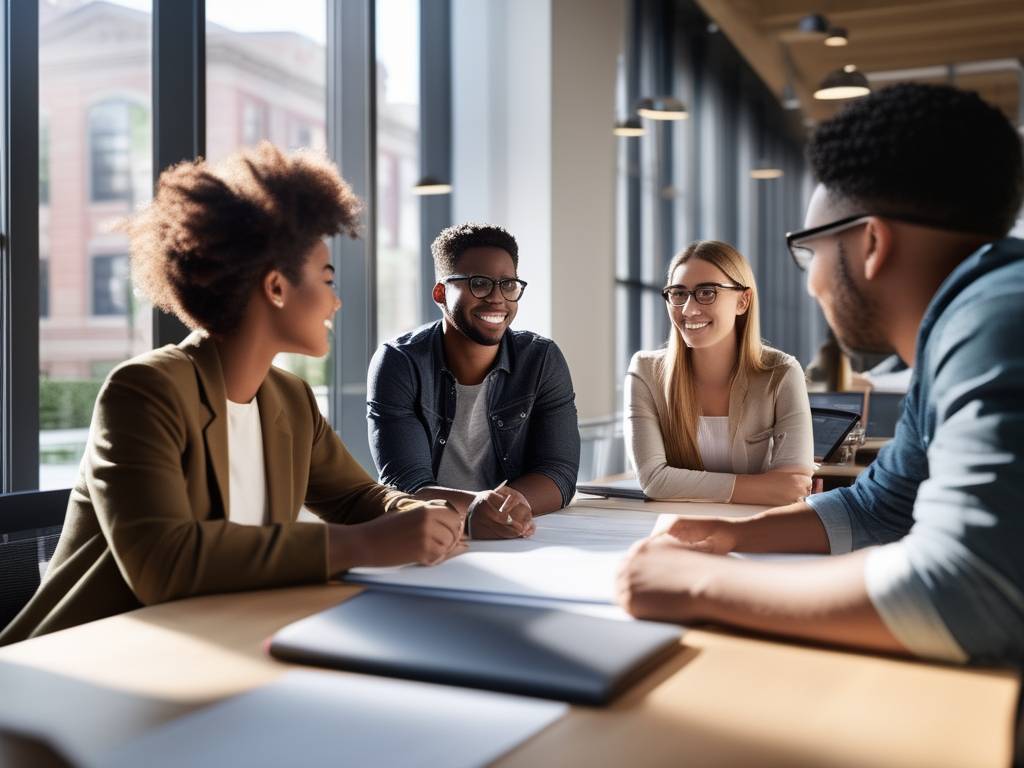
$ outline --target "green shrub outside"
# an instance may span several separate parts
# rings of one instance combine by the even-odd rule
[[[40,429],[76,429],[89,427],[95,401],[103,380],[82,380],[40,379]]]

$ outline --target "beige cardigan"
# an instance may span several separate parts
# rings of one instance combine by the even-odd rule
[[[727,502],[732,498],[737,474],[756,474],[786,466],[813,467],[813,446],[810,407],[803,372],[796,358],[766,346],[762,357],[769,369],[750,378],[740,371],[730,389],[729,418],[732,463],[735,474],[694,470],[670,466],[667,461],[661,425],[667,422],[668,405],[665,399],[664,388],[656,372],[667,353],[666,349],[637,352],[631,360],[625,381],[624,434],[628,456],[646,496],[659,499],[688,499]]]

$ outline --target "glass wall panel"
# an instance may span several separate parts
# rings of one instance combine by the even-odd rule
[[[151,3],[147,0],[110,2],[39,0],[39,60],[40,136],[39,157],[40,227],[40,489],[67,487],[74,483],[87,435],[94,400],[105,375],[115,364],[151,348],[151,307],[132,292],[129,281],[126,236],[116,230],[116,224],[151,197]]]
[[[206,31],[207,157],[212,161],[220,160],[239,148],[253,146],[266,139],[284,150],[304,148],[326,153],[326,0],[206,0]],[[274,363],[305,378],[313,388],[322,411],[327,414],[329,359],[288,354],[278,356]],[[342,308],[340,322],[345,322]]]
[[[419,0],[376,0],[377,95],[377,316],[378,342],[393,338],[419,325],[421,302],[430,300],[424,293],[430,286],[420,286],[420,206],[413,190],[419,176]]]

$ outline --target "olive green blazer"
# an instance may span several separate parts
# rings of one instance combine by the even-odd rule
[[[179,345],[154,350],[124,363],[112,372],[99,393],[78,480],[72,491],[60,540],[37,593],[0,635],[0,646],[150,604],[196,595],[328,580],[326,527],[318,522],[295,522],[303,504],[323,519],[335,523],[355,523],[419,504],[402,493],[374,482],[351,456],[319,410],[308,384],[294,375],[273,367],[257,393],[264,446],[269,523],[260,527],[228,523],[229,465],[225,385],[215,343],[195,332]]]

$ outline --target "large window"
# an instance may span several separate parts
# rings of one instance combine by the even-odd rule
[[[13,361],[0,375],[0,492],[67,487],[75,481],[97,392],[105,375],[121,361],[182,337],[185,329],[142,302],[130,288],[128,241],[119,224],[152,196],[154,163],[160,168],[200,154],[215,162],[240,147],[266,139],[283,148],[330,152],[365,203],[365,221],[380,226],[358,242],[339,237],[333,243],[344,302],[331,361],[287,355],[276,361],[307,379],[355,457],[369,467],[365,428],[365,366],[379,337],[395,335],[419,323],[425,302],[423,229],[434,231],[448,223],[444,215],[424,228],[420,221],[438,206],[422,205],[412,190],[421,175],[420,0],[204,0],[205,20],[194,18],[195,4],[146,0],[30,0],[11,4],[4,19],[12,26],[6,84],[13,104],[1,168],[12,191],[0,283],[12,320],[0,326],[0,360]],[[443,21],[432,37],[439,52],[447,50],[448,5],[426,4]],[[446,141],[450,130],[442,120],[434,141]],[[448,114],[431,98],[432,114]],[[362,105],[377,103],[377,113],[367,114]],[[24,105],[38,97],[38,114]]]
[[[377,22],[377,177],[378,181],[377,202],[377,342],[392,338],[419,325],[421,304],[430,299],[423,294],[431,288],[420,284],[420,250],[421,244],[419,199],[413,193],[419,174],[419,0],[376,0]]]
[[[151,310],[132,296],[129,283],[126,236],[116,231],[115,224],[151,196],[150,88],[151,84],[151,17],[149,2],[63,2],[39,0],[39,134],[40,252],[47,256],[39,265],[40,324],[39,335],[40,405],[39,410],[40,488],[66,487],[73,484],[86,439],[94,399],[105,371],[116,362],[139,354],[152,346]]]
[[[736,245],[752,264],[759,292],[762,336],[771,344],[808,362],[820,340],[823,326],[818,309],[803,289],[801,276],[788,262],[782,233],[801,219],[804,173],[800,138],[793,130],[775,97],[768,91],[724,35],[712,27],[694,0],[674,0],[656,4],[633,3],[627,47],[619,77],[619,104],[624,113],[645,96],[671,94],[687,104],[689,118],[680,122],[644,120],[645,136],[618,140],[617,351],[619,382],[633,352],[663,345],[670,326],[660,292],[671,257],[695,239],[720,239]],[[752,179],[749,172],[758,163],[767,161],[784,170],[782,178],[763,180]]]

